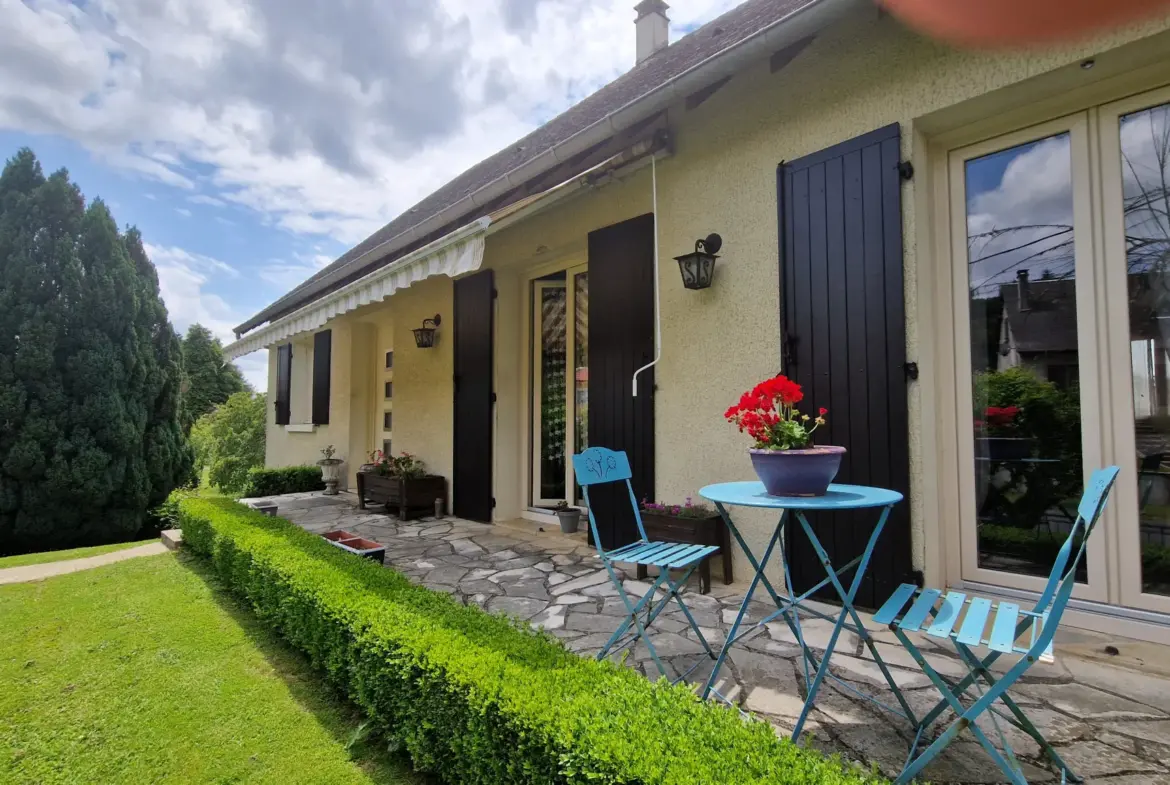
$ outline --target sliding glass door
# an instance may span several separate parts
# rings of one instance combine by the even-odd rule
[[[1093,266],[1087,167],[1088,136],[1085,116],[1076,116],[955,151],[950,161],[956,296],[962,314],[956,358],[959,369],[959,438],[962,478],[961,542],[963,578],[1023,589],[1039,590],[1075,520],[1086,464],[1099,440],[1095,418],[1088,416],[1095,400]],[[1107,596],[1104,550],[1094,549],[1079,577],[1078,595],[1103,601]]]
[[[1110,315],[1108,336],[1111,428],[1117,459],[1125,468],[1117,495],[1117,573],[1121,603],[1129,606],[1170,613],[1170,92],[1169,88],[1119,101],[1099,109],[1105,238],[1104,275]]]
[[[1027,590],[1039,589],[1076,516],[1076,505],[1087,471],[1110,463],[1123,469],[1078,581],[1077,597],[1145,611],[1170,613],[1170,88],[1163,88],[953,151],[948,159],[956,330],[956,397],[959,413],[961,579]]]
[[[561,501],[577,503],[579,496],[572,474],[570,456],[586,446],[588,403],[588,272],[583,268],[573,268],[532,281],[532,411],[531,504],[536,507],[550,507]]]

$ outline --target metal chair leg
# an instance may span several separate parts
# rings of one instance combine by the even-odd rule
[[[1026,714],[1006,692],[999,698],[1015,717],[1016,721],[1013,725],[1033,738],[1047,757],[1059,768],[1065,778],[1074,783],[1082,782],[1082,778],[1074,773],[1067,764],[1035,726]],[[966,661],[968,668],[980,675],[992,686],[996,683],[988,668],[991,658],[980,660],[969,647],[956,641],[954,645],[961,657]]]
[[[645,627],[638,617],[638,612],[650,601],[654,594],[666,580],[668,576],[668,571],[663,571],[658,577],[650,590],[636,605],[632,604],[621,583],[617,578],[609,561],[605,561],[605,566],[629,613],[629,617],[610,639],[597,656],[598,661],[608,654],[611,647],[628,628],[631,621],[637,627],[637,634],[632,641],[636,644],[639,639],[644,641],[655,664],[661,675],[666,676],[667,672],[646,632]]]
[[[667,603],[673,597],[681,608],[689,623],[709,657],[716,659],[715,655],[694,618],[680,595],[679,591],[686,583],[697,567],[693,566],[677,581],[669,581],[670,588],[666,601]]]

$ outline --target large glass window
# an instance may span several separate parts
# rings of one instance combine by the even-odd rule
[[[1136,529],[1140,550],[1141,591],[1153,594],[1170,595],[1170,356],[1170,103],[1120,116],[1119,125],[1121,156],[1122,208],[1125,230],[1125,270],[1128,307],[1128,323],[1138,495],[1138,525]],[[1133,536],[1135,527],[1126,527],[1127,536]]]
[[[1074,521],[1082,483],[1079,332],[1081,328],[1077,305],[1076,243],[1070,134],[1065,131],[964,161],[967,257],[967,281],[971,351],[970,379],[973,409],[969,416],[975,444],[970,471],[974,471],[978,567],[1033,576],[1046,576]]]

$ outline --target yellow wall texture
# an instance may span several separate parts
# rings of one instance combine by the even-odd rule
[[[401,337],[394,352],[393,450],[410,452],[425,461],[430,471],[450,479],[452,475],[453,415],[453,281],[446,277],[432,277],[397,292],[389,300],[393,335]],[[411,330],[421,326],[424,318],[433,318],[438,313],[443,319],[433,349],[421,350],[415,346]],[[380,358],[374,357],[370,361],[378,363]]]
[[[702,484],[753,476],[744,438],[722,420],[722,412],[744,390],[777,370],[779,363],[779,284],[776,167],[782,160],[792,160],[893,122],[901,123],[903,158],[911,158],[917,118],[1169,27],[1166,21],[1119,32],[1104,40],[1055,50],[1022,54],[955,52],[911,34],[890,18],[868,16],[831,29],[784,69],[773,75],[766,62],[738,76],[694,111],[674,114],[676,155],[659,165],[659,234],[664,259],[689,251],[694,239],[713,231],[722,234],[724,245],[713,288],[698,293],[683,289],[673,261],[661,266],[663,344],[656,403],[657,487],[659,496],[675,500],[694,494]],[[902,188],[908,360],[918,359],[918,322],[915,179]],[[921,444],[922,424],[916,385],[910,385],[910,432],[914,566],[925,566],[923,527],[928,523],[918,490],[934,446]],[[742,511],[737,515],[753,548],[763,546],[776,516]],[[737,552],[734,564],[738,579],[749,575],[747,563]]]

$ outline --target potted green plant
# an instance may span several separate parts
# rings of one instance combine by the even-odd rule
[[[579,508],[571,506],[564,499],[555,505],[553,509],[558,519],[562,533],[569,534],[575,533],[578,531],[581,512]]]
[[[812,434],[826,422],[827,409],[820,408],[815,419],[798,411],[795,405],[803,399],[802,387],[781,374],[758,384],[725,412],[725,418],[753,439],[755,445],[749,451],[754,469],[769,495],[806,497],[824,495],[839,469],[846,448],[838,446],[813,446]]]
[[[682,505],[641,500],[639,507],[643,526],[650,541],[659,541],[719,546],[722,557],[724,583],[729,584],[733,582],[730,534],[720,514],[704,504],[695,504],[689,496]],[[708,593],[711,584],[710,557],[699,565],[700,593]],[[641,579],[646,577],[646,566],[638,566],[637,577]]]
[[[322,479],[325,483],[326,487],[323,493],[327,495],[338,495],[338,487],[341,477],[341,468],[344,463],[343,459],[334,457],[336,452],[333,445],[329,445],[320,451],[324,457],[317,462],[322,472]]]
[[[396,511],[401,521],[433,514],[439,500],[439,508],[445,508],[447,500],[447,487],[445,478],[428,473],[424,462],[406,451],[396,456],[388,455],[379,450],[371,454],[370,461],[357,476],[359,508],[365,509],[366,504],[384,504],[389,511]]]

